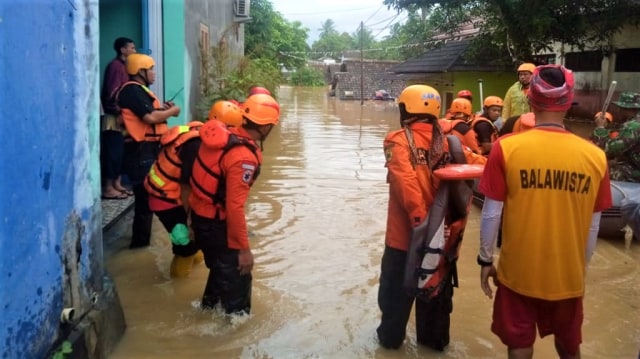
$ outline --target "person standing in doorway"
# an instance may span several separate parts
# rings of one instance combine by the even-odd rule
[[[147,87],[155,82],[155,62],[150,56],[136,53],[127,56],[126,69],[131,79],[121,86],[116,95],[117,103],[121,109],[121,113],[125,128],[125,152],[124,169],[132,184],[135,198],[134,215],[130,248],[147,247],[150,243],[153,214],[149,206],[148,194],[144,186],[143,182],[151,167],[158,155],[161,148],[160,139],[168,130],[167,122],[168,118],[180,116],[180,108],[171,102],[161,103],[154,93]]]
[[[418,298],[407,290],[403,284],[408,251],[412,235],[412,230],[426,219],[440,183],[433,175],[432,171],[446,165],[449,154],[449,146],[445,135],[440,127],[438,117],[440,113],[441,99],[439,92],[431,86],[423,85],[412,85],[404,89],[398,97],[401,129],[389,133],[384,140],[384,149],[388,174],[389,194],[387,224],[384,252],[382,258],[378,302],[382,314],[377,334],[381,347],[397,350],[402,344],[406,335],[406,328],[415,300],[415,314],[417,341],[422,345],[441,351],[448,345],[450,316],[453,306],[454,273],[449,273],[444,280],[442,291],[436,297],[427,299]],[[463,150],[467,163],[485,164],[486,158],[468,150]]]
[[[517,70],[518,80],[508,89],[504,97],[503,104],[502,118],[506,120],[514,116],[518,116],[531,111],[527,97],[527,92],[528,94],[532,73],[536,66],[532,63],[522,63]]]
[[[279,120],[280,112],[279,104],[268,94],[255,94],[247,98],[242,107],[242,125],[231,127],[216,119],[210,119],[200,130],[201,144],[192,172],[189,205],[191,209],[191,225],[197,246],[203,251],[206,265],[210,270],[200,306],[204,309],[212,309],[220,304],[227,314],[249,314],[251,309],[252,270],[254,265],[254,260],[249,241],[245,212],[245,206],[251,187],[259,174],[262,161],[261,146]]]
[[[604,152],[592,143],[565,130],[563,120],[573,100],[574,77],[571,71],[557,64],[535,67],[528,96],[535,116],[535,128],[519,134],[501,137],[494,143],[478,188],[485,196],[481,217],[480,248],[477,261],[481,268],[480,285],[485,295],[492,299],[493,293],[488,280],[492,277],[496,288],[491,329],[507,347],[509,358],[532,358],[537,329],[540,336],[554,335],[556,350],[560,358],[580,358],[581,330],[583,319],[583,302],[586,268],[595,248],[601,212],[612,205],[608,166]],[[497,269],[492,261],[503,205],[504,209],[502,245]]]
[[[123,171],[124,141],[122,132],[123,126],[120,116],[120,109],[116,102],[115,96],[116,92],[123,84],[129,80],[129,76],[126,70],[126,58],[137,51],[133,40],[125,37],[115,39],[113,47],[117,56],[109,63],[105,69],[101,94],[101,102],[104,113],[101,120],[101,171],[103,184],[102,199],[123,199],[134,194],[121,184],[121,176]]]

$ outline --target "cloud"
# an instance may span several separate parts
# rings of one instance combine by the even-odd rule
[[[398,16],[397,10],[389,9],[381,2],[376,2],[369,0],[273,0],[274,9],[279,12],[289,21],[299,21],[310,30],[308,43],[311,44],[318,39],[321,23],[329,19],[334,21],[336,30],[341,33],[345,32],[352,34],[359,29],[360,22],[364,22],[365,27],[370,30],[377,40],[382,40],[389,32],[389,26],[402,19],[402,15]]]

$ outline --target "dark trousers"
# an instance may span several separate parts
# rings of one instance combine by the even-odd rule
[[[238,250],[228,248],[227,241],[227,221],[202,217],[192,211],[191,216],[191,226],[194,232],[196,244],[203,252],[206,266],[210,269],[202,300],[202,308],[212,308],[219,302],[228,314],[237,313],[250,313],[252,278],[251,274],[241,275],[238,269]]]
[[[148,200],[148,194],[143,184],[144,179],[156,158],[160,150],[160,146],[159,142],[125,142],[125,154],[124,169],[132,185],[135,198],[133,226],[132,227],[132,238],[130,248],[147,247],[150,243],[152,222],[153,218],[153,213],[149,207]]]
[[[116,180],[123,172],[124,140],[122,132],[114,130],[101,131],[101,138],[100,136],[101,146],[100,156],[101,164],[101,172],[103,180]]]
[[[415,300],[414,296],[407,293],[403,286],[405,264],[407,253],[390,247],[386,247],[382,258],[378,302],[382,314],[380,324],[377,329],[378,337],[381,345],[386,348],[399,348],[406,337],[406,328],[414,301],[415,305],[416,334],[418,343],[425,345],[433,349],[441,351],[449,344],[450,314],[453,308],[452,304],[453,288],[452,280],[448,280],[442,291],[438,296],[427,301],[420,299]]]
[[[155,214],[168,232],[171,233],[174,227],[178,224],[187,224],[187,214],[183,205],[179,205],[170,209],[161,211],[156,211]],[[172,242],[172,250],[173,254],[178,256],[187,257],[194,255],[198,250],[195,241],[191,240],[188,245],[177,245]]]

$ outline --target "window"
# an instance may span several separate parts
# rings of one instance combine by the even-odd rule
[[[600,51],[587,51],[583,52],[570,52],[565,55],[565,66],[575,72],[598,72],[602,71],[602,67],[603,53]]]
[[[634,48],[632,49],[620,49],[616,50],[616,55],[615,72],[640,72],[640,61],[637,60],[640,58],[640,48]]]

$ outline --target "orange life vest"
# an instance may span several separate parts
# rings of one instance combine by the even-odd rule
[[[527,130],[533,129],[535,126],[535,116],[532,111],[524,114],[522,114],[514,124],[513,130],[512,132],[514,133],[523,132]]]
[[[472,129],[474,129],[475,132],[475,125],[481,122],[485,122],[490,124],[493,130],[491,136],[491,143],[495,142],[498,139],[499,135],[499,130],[491,120],[484,117],[477,117],[472,121],[471,125]],[[478,145],[480,145],[480,143],[478,140]]]
[[[168,128],[167,123],[155,124],[149,124],[145,122],[131,111],[130,109],[122,108],[121,113],[125,128],[124,135],[130,137],[137,142],[148,141],[152,142],[159,141],[161,136],[167,132]],[[153,108],[160,108],[163,106],[153,92],[147,87],[135,81],[128,81],[121,86],[116,95],[116,100],[124,88],[129,85],[136,85],[142,87],[143,89],[153,101]]]
[[[182,145],[191,139],[199,137],[199,131],[200,127],[194,126],[183,125],[172,127],[167,133],[162,136],[160,141],[163,147],[157,159],[154,163],[145,179],[144,184],[145,188],[150,195],[160,198],[168,202],[176,204],[182,204],[181,197],[180,179],[182,171],[182,162],[179,156],[179,152]]]
[[[258,165],[249,184],[253,184],[259,175],[262,156],[255,143],[251,140],[235,133],[236,129],[229,128],[223,123],[217,120],[210,120],[199,130],[202,142],[192,169],[191,184],[192,191],[190,195],[189,205],[198,215],[208,218],[216,218],[217,214],[224,220],[224,208],[226,196],[225,176],[221,167],[221,162],[225,154],[231,149],[237,146],[246,146],[256,157]]]
[[[451,134],[454,129],[454,127],[458,125],[460,123],[465,123],[467,122],[461,119],[450,119],[444,118],[446,119],[439,119],[439,124],[442,129],[444,134]]]

